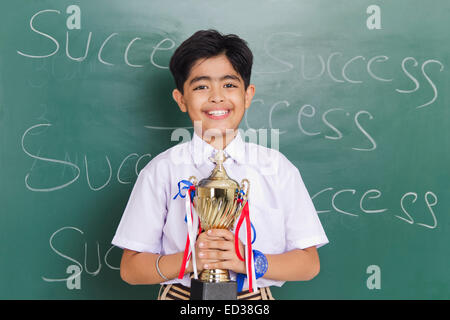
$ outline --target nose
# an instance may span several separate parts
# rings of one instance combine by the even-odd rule
[[[216,86],[213,86],[211,92],[209,99],[210,102],[215,103],[220,103],[224,101],[224,95],[221,89]]]

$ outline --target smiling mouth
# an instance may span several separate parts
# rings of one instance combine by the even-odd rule
[[[226,118],[230,114],[230,110],[225,110],[226,109],[222,110],[217,110],[205,111],[204,113],[211,119],[218,120]]]

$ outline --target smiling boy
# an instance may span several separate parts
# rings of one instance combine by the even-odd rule
[[[179,46],[172,57],[170,66],[176,85],[172,95],[182,112],[187,112],[194,125],[193,141],[176,145],[155,157],[141,170],[112,243],[124,249],[120,271],[122,279],[131,284],[149,284],[164,283],[158,299],[188,299],[190,294],[190,275],[193,271],[192,262],[188,265],[182,278],[178,278],[182,263],[187,234],[184,201],[176,196],[185,197],[180,190],[180,181],[194,175],[202,178],[208,176],[215,165],[207,159],[221,148],[229,158],[224,165],[229,176],[238,181],[248,177],[251,183],[249,198],[250,216],[253,229],[253,245],[255,258],[265,266],[257,275],[258,292],[249,292],[246,279],[237,299],[271,299],[270,286],[280,286],[286,281],[303,281],[312,279],[319,273],[320,265],[317,248],[329,242],[297,168],[280,152],[251,143],[244,142],[238,130],[239,125],[255,94],[255,87],[250,81],[253,56],[245,41],[234,35],[223,35],[214,30],[206,30],[197,32]],[[197,270],[221,268],[230,270],[231,279],[242,278],[246,271],[245,262],[238,258],[234,243],[234,234],[227,230],[213,230],[209,233],[201,232],[196,241],[196,260]],[[183,155],[184,161],[174,161],[174,155]],[[239,240],[239,251],[243,252],[244,243]],[[251,153],[258,156],[250,159]]]
[[[211,139],[210,144],[216,149],[222,149],[232,141],[237,133],[237,129],[243,117],[245,110],[249,108],[253,97],[255,93],[255,86],[250,84],[246,86],[243,79],[233,67],[225,54],[221,54],[208,58],[198,59],[192,67],[189,77],[183,86],[183,90],[174,89],[173,93],[173,97],[182,111],[187,112],[192,122],[200,122],[204,139]]]

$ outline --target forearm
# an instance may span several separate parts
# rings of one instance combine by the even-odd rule
[[[318,274],[320,270],[320,263],[316,248],[312,247],[301,250],[297,249],[281,254],[265,254],[268,262],[268,268],[263,278],[274,280],[287,281],[305,281],[310,280]]]
[[[130,284],[157,284],[166,281],[158,273],[156,267],[156,261],[159,255],[157,254],[141,252],[137,252],[129,250],[125,250],[122,257],[120,271],[121,276],[124,281]],[[182,262],[184,252],[181,252],[162,256],[159,262],[159,268],[162,274],[169,279],[175,279],[179,274]],[[185,273],[191,273],[192,271],[191,263],[190,262],[188,268],[186,268]]]

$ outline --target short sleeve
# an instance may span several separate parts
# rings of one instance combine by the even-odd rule
[[[166,195],[162,186],[158,181],[157,169],[155,164],[151,162],[141,170],[133,188],[120,222],[113,239],[112,244],[118,247],[140,252],[146,252],[159,253],[161,249],[162,230],[164,225],[167,211],[166,202]]]
[[[283,202],[285,218],[286,251],[297,249],[304,249],[312,246],[321,247],[329,242],[314,206],[300,174],[298,170],[293,164],[289,163],[287,173],[281,181],[281,187],[285,192],[286,197]]]

